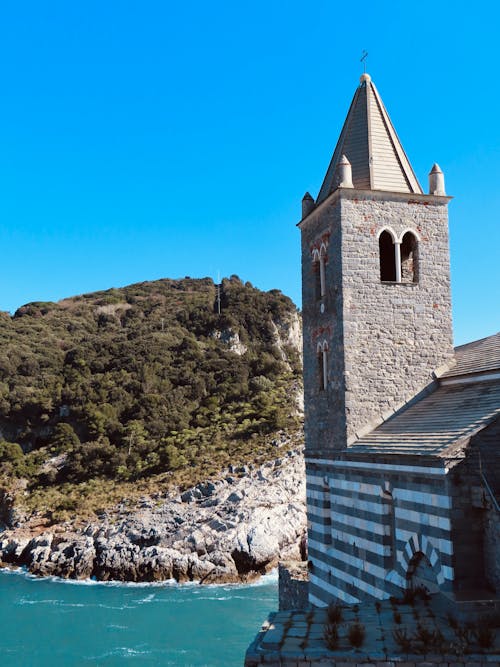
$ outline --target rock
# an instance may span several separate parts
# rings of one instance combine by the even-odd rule
[[[244,494],[243,492],[239,491],[234,491],[228,496],[227,501],[228,502],[233,503],[237,503],[243,500]]]
[[[202,507],[212,507],[216,506],[220,503],[220,499],[218,498],[209,498],[206,500],[201,502],[200,505]]]
[[[227,530],[227,527],[225,523],[221,521],[217,518],[216,518],[209,522],[208,526],[213,530],[219,532],[223,532]]]
[[[188,490],[183,493],[182,493],[180,497],[182,502],[187,503],[192,502],[194,499],[193,492],[192,490]]]
[[[212,482],[205,482],[207,483],[197,485],[195,488],[199,490],[204,497],[209,497],[215,492],[216,488],[215,484]]]

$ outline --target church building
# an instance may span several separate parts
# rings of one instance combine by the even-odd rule
[[[500,334],[453,349],[452,338],[448,225],[448,203],[443,174],[437,163],[430,169],[428,194],[420,186],[376,88],[368,74],[362,75],[317,199],[306,193],[302,202],[301,238],[302,256],[305,419],[309,568],[309,602],[324,607],[334,598],[348,603],[399,596],[408,588],[423,586],[455,600],[500,596]]]

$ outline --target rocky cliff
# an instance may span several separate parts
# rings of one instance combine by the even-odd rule
[[[258,466],[229,467],[219,478],[201,483],[181,493],[173,492],[145,497],[132,506],[126,499],[90,523],[76,527],[71,522],[46,526],[37,512],[21,521],[9,496],[3,496],[0,517],[4,522],[0,535],[0,561],[7,566],[23,566],[36,575],[81,579],[94,577],[99,580],[156,581],[174,578],[181,582],[193,580],[205,583],[245,581],[269,570],[281,558],[305,558],[305,478],[302,449],[294,447],[293,440],[283,438],[282,442],[274,442],[279,457]]]

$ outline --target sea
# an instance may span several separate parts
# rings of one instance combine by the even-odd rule
[[[252,585],[219,585],[179,584],[172,582],[157,584],[137,584],[105,583],[92,581],[76,582],[52,578],[37,578],[21,570],[0,569],[0,667],[119,666],[183,666],[234,667],[242,666],[246,649],[271,611],[278,608],[277,573],[268,574]]]

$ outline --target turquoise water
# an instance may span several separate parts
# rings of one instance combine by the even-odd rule
[[[253,585],[210,586],[166,584],[162,585],[136,585],[62,582],[56,579],[35,579],[19,571],[0,570],[0,663],[2,667],[17,667],[103,665],[161,665],[233,667],[243,664],[245,650],[269,612],[277,608],[277,579],[273,574]]]

